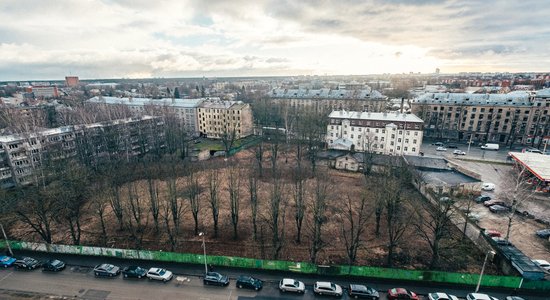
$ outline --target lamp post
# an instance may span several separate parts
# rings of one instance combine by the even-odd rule
[[[2,224],[0,222],[0,227],[4,237],[8,250],[12,257],[14,256],[13,252],[9,243],[6,233]]]
[[[482,267],[480,275],[478,281],[475,291],[476,294],[479,291],[480,285],[484,271],[486,264],[487,260],[489,256],[490,255],[494,256],[496,253],[493,251],[488,251],[486,254]]]
[[[205,239],[205,233],[203,232],[199,232],[199,236],[203,237],[202,238],[202,243],[204,259],[205,275],[208,271],[206,257]]]

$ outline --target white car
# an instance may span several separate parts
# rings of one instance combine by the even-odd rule
[[[468,293],[466,297],[467,300],[500,300],[497,298],[493,297],[486,294],[476,293]]]
[[[314,285],[314,293],[318,295],[329,295],[334,296],[341,297],[343,293],[342,287],[339,285],[335,284],[331,282],[316,282]]]
[[[455,150],[454,149],[453,154],[458,155],[466,155],[466,153],[464,151],[460,150]]]
[[[303,282],[292,279],[287,278],[283,278],[279,283],[279,288],[281,292],[287,292],[304,293],[305,291],[305,285]]]
[[[446,151],[448,150],[444,147],[440,146],[441,147],[437,147],[436,150],[437,151]]]
[[[172,272],[165,269],[159,268],[150,268],[147,273],[146,276],[151,280],[157,280],[161,281],[166,282],[172,279],[173,275]]]
[[[429,300],[458,300],[458,298],[456,296],[445,293],[439,292],[435,292],[437,293],[429,293],[428,296]]]
[[[495,190],[495,184],[491,183],[483,183],[481,189],[484,191],[491,191]]]
[[[545,260],[536,259],[532,261],[545,270],[549,272],[550,272],[550,264],[549,262]]]

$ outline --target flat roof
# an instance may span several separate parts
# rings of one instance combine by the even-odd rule
[[[542,181],[550,181],[550,156],[537,153],[525,152],[509,152],[509,154],[514,160],[522,165],[528,169],[535,176]]]
[[[396,112],[386,112],[382,113],[376,112],[368,112],[352,111],[340,110],[336,110],[329,113],[329,118],[348,119],[355,119],[377,121],[403,122],[418,123],[423,123],[424,121],[415,115]]]

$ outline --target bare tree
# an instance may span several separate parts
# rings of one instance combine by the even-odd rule
[[[272,186],[269,197],[270,203],[269,215],[266,218],[268,226],[272,229],[272,259],[278,259],[281,251],[283,247],[284,239],[284,229],[285,209],[280,206],[286,207],[286,201],[284,198],[282,184],[279,178],[274,178]]]
[[[518,163],[516,163],[512,169],[508,173],[503,176],[503,184],[501,185],[502,189],[498,196],[510,206],[510,211],[507,215],[507,226],[505,239],[508,241],[512,227],[515,214],[519,206],[523,204],[524,202],[532,199],[534,195],[536,187],[528,183],[528,176],[529,172],[526,167]]]
[[[448,197],[440,197],[443,195],[439,192],[436,196],[435,203],[428,202],[430,201],[423,198],[420,202],[420,206],[416,208],[416,216],[414,219],[413,224],[417,230],[416,231],[420,237],[427,242],[432,253],[430,264],[430,268],[437,268],[439,265],[440,257],[442,249],[442,240],[451,238],[451,229],[455,226],[451,221],[455,214],[455,210],[453,206],[454,200]]]
[[[194,222],[194,236],[199,234],[198,222],[198,218],[200,209],[200,198],[201,188],[198,179],[195,175],[193,171],[190,174],[188,181],[188,184],[186,188],[186,195],[189,201],[192,214]]]
[[[15,213],[18,219],[25,224],[31,227],[32,232],[38,234],[46,243],[51,244],[52,242],[52,224],[54,220],[54,216],[57,210],[56,201],[55,197],[46,193],[41,193],[36,189],[26,189],[24,190],[19,190],[17,196],[12,199],[13,203],[12,204],[15,208]]]
[[[102,192],[104,189],[100,186],[95,189],[98,191],[98,195],[92,196],[90,203],[90,208],[99,218],[101,230],[101,241],[102,246],[107,246],[107,242],[108,238],[105,219],[106,209],[108,205],[106,199],[110,198],[106,192]]]
[[[273,176],[278,176],[277,169],[277,161],[279,153],[280,147],[278,138],[274,138],[276,139],[273,139],[270,146],[270,150],[271,156],[270,156],[272,171]]]
[[[367,206],[367,199],[364,194],[358,204],[354,202],[348,194],[347,201],[343,201],[343,206],[341,209],[342,222],[340,223],[341,229],[341,233],[345,246],[349,265],[353,265],[356,261],[357,253],[360,247],[364,246],[363,234],[366,228],[371,213],[369,213]]]
[[[158,233],[159,231],[159,214],[160,210],[159,195],[159,187],[157,181],[152,178],[152,176],[148,176],[147,181],[148,185],[149,197],[150,211],[153,218],[155,228],[155,232]]]
[[[170,235],[172,235],[177,238],[180,232],[180,225],[181,219],[183,215],[184,210],[184,206],[180,199],[177,188],[177,182],[176,178],[171,177],[166,181],[168,193],[168,206],[170,209],[170,215],[172,219],[172,228],[168,224],[166,227],[167,231],[172,231],[167,233]],[[165,213],[165,218],[167,215]]]
[[[254,147],[253,148],[254,155],[256,160],[258,172],[260,174],[258,174],[260,178],[263,177],[263,167],[264,151],[264,147],[263,140]]]
[[[137,188],[135,183],[130,183],[127,185],[128,193],[128,201],[125,202],[124,209],[125,213],[129,216],[125,218],[125,229],[129,232],[130,236],[134,242],[134,245],[137,249],[141,249],[145,233],[148,226],[149,214],[144,212],[144,207],[143,200],[138,196]]]
[[[237,228],[239,219],[240,203],[240,189],[239,174],[238,170],[236,166],[232,166],[229,171],[229,175],[228,186],[230,205],[231,217],[231,222],[233,226],[233,238],[236,240],[238,237],[238,232]]]
[[[110,190],[111,192],[109,198],[109,203],[115,216],[117,219],[119,227],[119,231],[123,229],[123,219],[124,221],[123,206],[120,191],[120,187],[117,183],[112,183],[110,186]]]
[[[298,165],[293,173],[293,197],[295,209],[295,213],[294,217],[297,231],[296,236],[296,241],[298,244],[301,243],[302,226],[305,214],[306,207],[305,198],[306,194],[305,185],[305,180],[303,172]]]
[[[250,200],[251,213],[253,228],[253,237],[254,241],[257,241],[257,225],[258,203],[258,180],[256,176],[256,172],[249,172],[248,185]]]
[[[236,124],[232,126],[228,121],[224,120],[223,119],[224,129],[221,135],[221,139],[223,146],[224,144],[225,154],[228,158],[230,150],[234,147],[233,146],[234,143],[237,138],[237,133]]]
[[[323,234],[322,233],[323,225],[327,222],[327,218],[326,214],[327,210],[327,200],[328,196],[329,186],[328,182],[323,181],[317,177],[316,180],[314,197],[311,209],[312,211],[311,239],[310,252],[310,259],[312,263],[316,263],[317,257],[318,252],[324,247],[326,243],[322,239]]]
[[[213,220],[214,232],[214,238],[218,237],[218,231],[219,209],[219,188],[220,182],[219,184],[218,174],[217,170],[211,170],[208,174],[208,179],[209,202],[211,207]]]

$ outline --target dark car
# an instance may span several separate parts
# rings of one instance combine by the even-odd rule
[[[43,271],[51,271],[55,272],[62,271],[66,267],[65,263],[59,260],[49,260],[42,265],[43,269]]]
[[[374,289],[363,285],[351,284],[350,284],[348,289],[348,293],[351,299],[352,297],[356,299],[358,298],[375,300],[379,299],[379,292]]]
[[[481,195],[475,198],[475,200],[476,203],[483,203],[487,201],[491,200],[491,197],[487,195]]]
[[[252,289],[257,291],[263,288],[263,281],[259,279],[250,276],[246,276],[240,275],[242,276],[239,276],[236,282],[236,286],[241,289],[243,288]]]
[[[494,205],[498,205],[502,206],[507,207],[507,206],[506,202],[496,199],[492,199],[494,200],[490,200],[483,202],[484,206],[489,207]]]
[[[228,276],[222,275],[216,272],[207,272],[203,280],[204,285],[213,285],[226,286],[229,284],[229,280]]]
[[[538,237],[548,239],[550,236],[550,228],[546,229],[544,229],[536,231],[536,234]]]
[[[121,271],[119,267],[111,264],[101,264],[95,266],[93,272],[94,270],[94,275],[97,277],[113,277],[118,275]]]
[[[451,149],[455,149],[458,148],[457,145],[453,144],[449,144],[448,146],[447,144],[447,148]]]
[[[496,204],[498,205],[493,205],[489,207],[489,210],[494,213],[508,212],[510,209],[507,207],[500,205]]]
[[[41,266],[40,262],[37,260],[33,258],[29,257],[25,257],[18,259],[14,262],[14,266],[17,268],[21,269],[25,269],[32,270],[37,268]]]
[[[440,147],[443,147],[445,145],[441,142],[434,142],[436,143],[432,143],[432,145]]]
[[[139,278],[137,279],[145,278],[147,273],[147,270],[138,266],[128,266],[130,267],[125,267],[122,271],[122,273],[125,278],[130,278],[128,277],[135,278]]]

